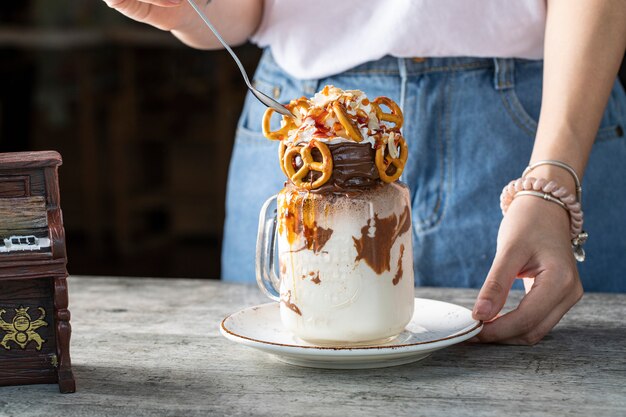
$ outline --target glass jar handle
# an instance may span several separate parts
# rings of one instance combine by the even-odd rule
[[[256,277],[258,285],[265,295],[275,301],[280,302],[280,293],[279,295],[280,280],[275,271],[275,264],[276,258],[275,249],[275,244],[277,229],[277,211],[276,194],[267,200],[262,207],[260,212],[256,251]]]

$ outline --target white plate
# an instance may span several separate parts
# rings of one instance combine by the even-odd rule
[[[225,318],[220,325],[221,333],[228,339],[241,344],[267,352],[281,361],[291,364],[308,367],[336,369],[357,369],[386,367],[410,363],[426,358],[432,352],[469,339],[479,333],[482,328],[482,322],[472,319],[471,311],[461,306],[434,300],[416,298],[414,315],[404,331],[396,338],[388,343],[372,346],[320,346],[308,343],[297,338],[290,332],[283,328],[280,318],[278,303],[270,303],[244,309]]]

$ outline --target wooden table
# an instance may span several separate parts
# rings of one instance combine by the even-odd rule
[[[351,371],[339,371],[299,368],[280,363],[265,354],[227,341],[219,334],[218,325],[223,317],[236,310],[266,301],[256,287],[224,284],[217,281],[121,278],[70,277],[70,305],[74,330],[72,345],[73,363],[78,392],[70,395],[59,394],[57,386],[0,387],[0,416],[207,416],[361,416],[365,415],[412,416],[493,416],[516,415],[543,416],[626,416],[626,295],[587,294],[546,339],[535,347],[485,345],[459,345],[437,352],[423,362],[392,368]],[[422,288],[415,291],[420,297],[437,299],[472,307],[475,290]],[[516,302],[521,294],[516,292],[511,298]]]

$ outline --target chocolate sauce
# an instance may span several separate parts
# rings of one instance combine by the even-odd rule
[[[311,278],[311,282],[312,282],[317,285],[319,285],[321,283],[320,274],[318,270],[317,273]]]
[[[392,282],[394,286],[398,284],[401,279],[403,275],[402,260],[403,260],[404,250],[405,249],[404,244],[401,244],[400,249],[400,255],[398,261],[398,269],[392,281]]]
[[[376,185],[382,184],[375,163],[375,157],[376,151],[369,143],[343,142],[342,143],[326,144],[331,152],[333,160],[333,169],[332,174],[328,181],[317,189],[311,190],[312,193],[323,193],[340,192],[342,193],[361,190]],[[315,181],[321,174],[315,171],[311,171],[305,179],[307,181]],[[320,162],[322,159],[321,154],[318,150],[314,148],[311,153],[314,160]],[[299,169],[303,162],[297,160],[295,169]]]
[[[305,249],[311,250],[315,253],[320,252],[333,234],[333,229],[327,228],[323,228],[318,226],[316,221],[314,221],[312,227],[310,227],[305,223],[303,223],[303,236],[305,240],[305,246],[300,250]]]
[[[356,262],[363,260],[379,275],[386,271],[391,271],[390,261],[391,255],[391,250],[398,237],[410,230],[411,225],[410,212],[409,208],[405,207],[404,211],[399,218],[394,214],[385,218],[379,218],[377,214],[374,215],[373,224],[372,219],[368,219],[367,224],[361,228],[361,238],[353,237],[354,244],[357,251]],[[371,227],[375,228],[374,236],[369,236],[369,230]]]
[[[304,280],[307,278],[310,278],[310,281],[317,285],[319,285],[321,282],[320,275],[319,271],[312,271],[308,273],[308,275],[305,274],[301,276],[301,279]]]
[[[281,301],[284,305],[295,313],[301,316],[303,315],[298,307],[298,306],[291,302],[291,291],[287,291],[287,292],[284,297],[281,297]]]

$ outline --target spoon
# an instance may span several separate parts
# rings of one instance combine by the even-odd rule
[[[280,114],[291,117],[295,117],[295,115],[283,105],[255,88],[251,84],[248,76],[240,60],[221,36],[204,13],[193,0],[187,0],[188,2],[224,47],[229,53],[235,61],[241,73],[248,88],[255,97],[264,105],[273,109]]]

